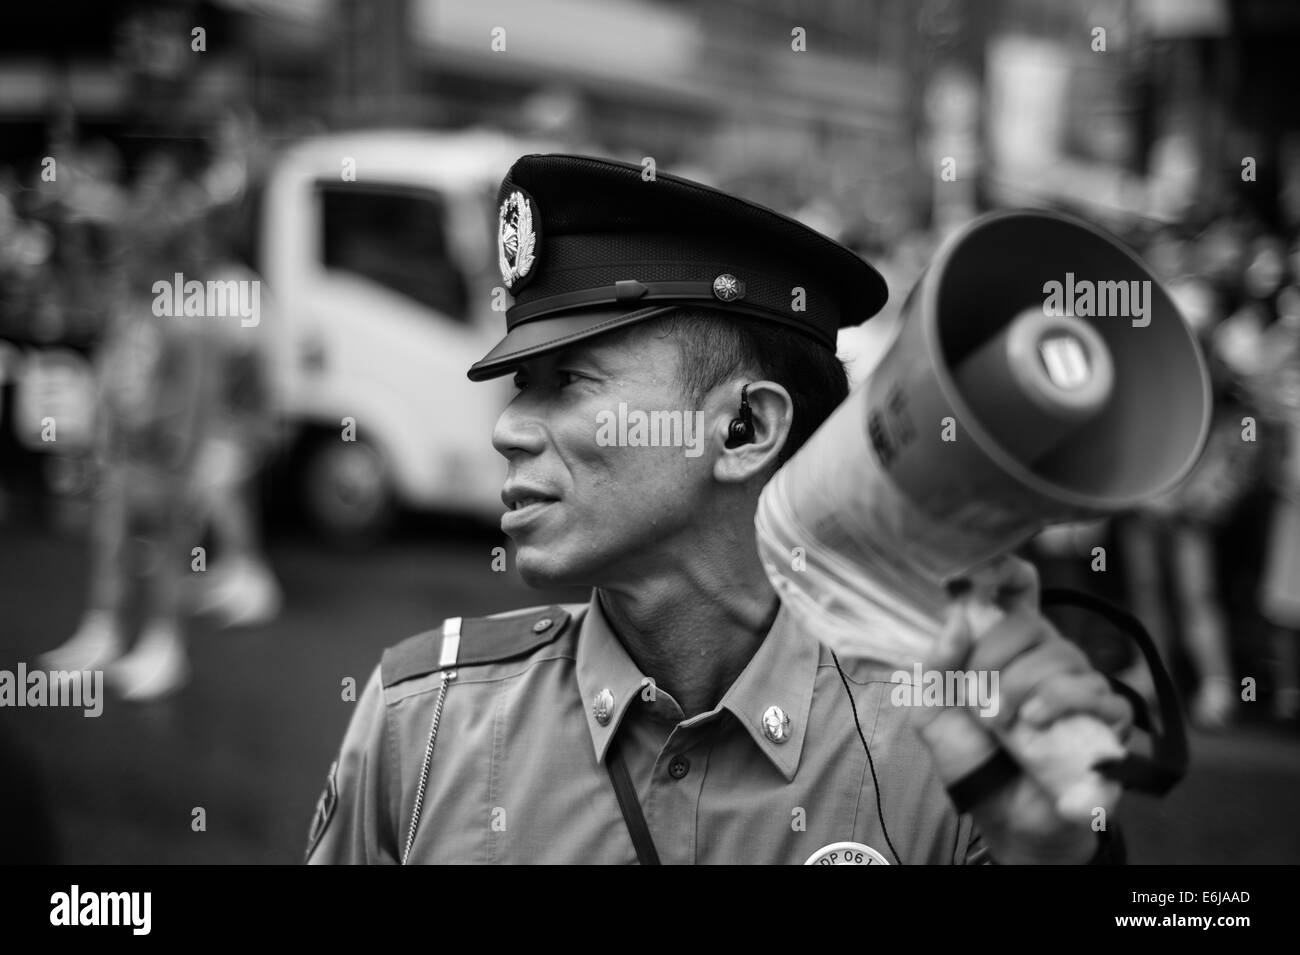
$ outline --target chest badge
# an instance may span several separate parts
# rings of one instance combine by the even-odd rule
[[[861,843],[846,841],[830,844],[817,850],[806,860],[805,865],[886,865],[890,864],[883,855],[873,848]]]

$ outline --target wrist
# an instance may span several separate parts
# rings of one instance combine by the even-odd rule
[[[999,865],[1080,865],[1103,864],[1097,860],[1102,856],[1105,833],[1099,833],[1086,828],[1081,831],[1073,827],[1067,831],[1049,836],[1041,836],[1030,839],[1022,835],[1001,839],[986,832],[985,837],[990,846],[992,856]]]

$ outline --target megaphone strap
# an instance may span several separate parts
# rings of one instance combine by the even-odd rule
[[[1057,588],[1044,590],[1041,596],[1041,607],[1070,606],[1094,612],[1104,617],[1136,642],[1151,672],[1160,712],[1161,732],[1155,732],[1147,707],[1136,692],[1113,679],[1110,683],[1134,704],[1137,725],[1152,736],[1152,756],[1130,753],[1119,759],[1103,761],[1095,767],[1103,776],[1121,783],[1125,788],[1154,795],[1165,795],[1186,775],[1189,761],[1186,729],[1174,683],[1163,663],[1152,639],[1138,619],[1123,609],[1097,596],[1078,590]]]
[[[1157,732],[1146,702],[1141,695],[1120,681],[1108,676],[1109,685],[1133,705],[1136,726],[1152,736],[1153,756],[1130,753],[1119,759],[1105,761],[1094,767],[1104,776],[1120,783],[1124,788],[1155,795],[1165,795],[1185,776],[1189,764],[1185,728],[1173,682],[1162,662],[1153,641],[1137,618],[1107,601],[1082,591],[1058,588],[1043,590],[1040,606],[1070,606],[1094,612],[1106,618],[1137,643],[1151,670],[1161,714],[1161,732]],[[1000,747],[993,755],[946,789],[958,813],[964,813],[1021,773],[1020,765]]]
[[[1149,709],[1144,698],[1135,690],[1114,677],[1107,675],[1106,678],[1112,690],[1126,699],[1134,709],[1134,726],[1151,734],[1156,732]]]

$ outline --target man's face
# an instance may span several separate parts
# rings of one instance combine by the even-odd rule
[[[678,383],[679,351],[675,342],[638,328],[606,334],[524,363],[514,377],[518,393],[503,412],[492,435],[495,448],[510,462],[502,496],[507,508],[501,527],[517,544],[520,574],[532,586],[606,586],[630,579],[643,579],[658,567],[668,568],[692,535],[692,512],[705,505],[711,486],[712,440],[706,429],[696,430],[707,419],[686,405]],[[695,446],[632,446],[632,428],[619,429],[620,403],[625,406],[626,420],[635,421],[634,412],[680,412],[686,437],[694,437]]]

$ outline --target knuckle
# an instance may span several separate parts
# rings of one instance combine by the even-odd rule
[[[1123,699],[1111,689],[1109,682],[1104,675],[1097,671],[1091,669],[1081,675],[1081,679],[1085,680],[1093,692],[1126,703]]]

